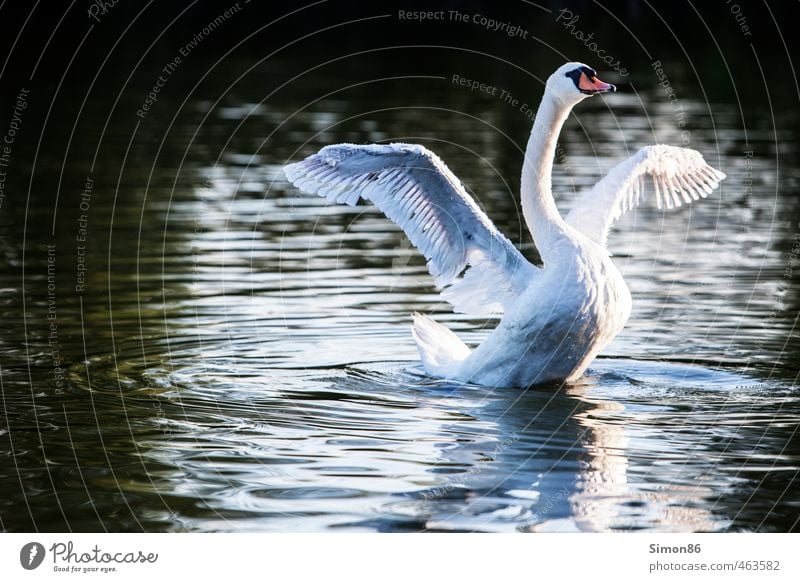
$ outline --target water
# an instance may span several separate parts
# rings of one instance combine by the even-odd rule
[[[456,317],[437,295],[422,260],[395,227],[370,206],[338,207],[299,193],[283,180],[281,166],[337,141],[413,141],[437,150],[502,230],[532,258],[536,253],[519,219],[518,177],[529,119],[494,96],[454,88],[444,72],[404,80],[405,92],[383,71],[367,71],[368,85],[346,87],[322,98],[338,70],[316,72],[266,99],[268,92],[295,73],[290,60],[259,69],[260,81],[183,93],[135,127],[142,86],[124,92],[101,148],[94,131],[108,113],[94,101],[64,163],[64,150],[41,154],[27,206],[24,189],[3,207],[0,274],[2,381],[0,524],[3,530],[90,531],[789,531],[797,528],[800,400],[796,387],[800,338],[795,329],[798,300],[796,253],[798,164],[795,149],[779,168],[775,150],[798,124],[793,114],[748,110],[749,132],[734,101],[698,101],[694,84],[679,85],[692,145],[730,176],[718,193],[691,208],[667,213],[646,206],[624,219],[612,235],[611,249],[634,294],[631,322],[578,384],[560,389],[492,390],[427,379],[421,372],[409,330],[411,311],[433,314],[471,344],[481,341],[494,322]],[[564,130],[554,183],[561,209],[569,208],[580,189],[639,146],[658,141],[681,145],[674,109],[644,71],[637,89],[582,103]],[[501,78],[509,90],[537,104],[541,89],[534,80]],[[53,115],[52,133],[66,140],[75,116]]]

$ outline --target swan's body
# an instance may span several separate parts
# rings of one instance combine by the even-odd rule
[[[631,293],[605,247],[609,230],[619,216],[643,200],[645,175],[652,176],[658,205],[677,206],[708,195],[725,176],[706,164],[699,152],[667,146],[647,146],[616,167],[581,199],[564,220],[558,212],[551,191],[551,172],[557,137],[572,107],[591,94],[615,89],[596,79],[594,71],[579,63],[567,63],[550,77],[527,145],[521,183],[523,213],[543,262],[541,269],[528,262],[496,228],[465,191],[460,182],[436,155],[419,145],[329,145],[303,161],[285,167],[286,176],[299,188],[341,203],[355,205],[360,197],[371,201],[403,229],[428,260],[429,269],[443,295],[459,312],[481,316],[504,312],[501,322],[485,341],[472,351],[452,331],[424,316],[415,314],[412,330],[425,370],[433,376],[493,386],[521,386],[578,379],[594,358],[624,326],[631,312]]]

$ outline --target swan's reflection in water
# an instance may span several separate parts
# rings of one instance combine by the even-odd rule
[[[711,491],[701,485],[692,486],[670,483],[651,489],[642,489],[634,478],[629,478],[629,465],[628,456],[632,438],[636,440],[636,428],[627,428],[617,421],[626,411],[625,406],[618,402],[591,400],[584,386],[580,389],[569,389],[567,393],[595,406],[576,414],[576,422],[584,429],[582,442],[587,454],[587,462],[577,476],[577,490],[570,499],[575,527],[582,531],[606,532],[621,529],[640,529],[647,523],[649,531],[684,532],[713,531],[725,525],[705,507],[696,505],[695,500],[710,497]],[[552,530],[552,523],[534,527],[536,531]],[[653,450],[653,463],[659,463],[659,453]]]
[[[785,491],[794,468],[787,452],[787,434],[798,399],[791,389],[769,395],[740,389],[743,377],[690,366],[605,360],[579,384],[558,390],[494,390],[432,381],[408,372],[403,364],[372,364],[321,371],[268,369],[258,360],[213,356],[197,367],[185,366],[172,372],[156,367],[143,374],[153,379],[151,398],[160,398],[163,414],[136,444],[147,474],[124,482],[125,490],[138,495],[137,516],[149,530],[176,529],[195,531],[524,531],[541,532],[634,530],[657,531],[717,531],[732,527],[758,529],[781,492],[760,493],[768,486]],[[788,411],[781,417],[762,415],[779,397]],[[747,466],[755,457],[768,474]],[[132,412],[138,396],[130,394],[126,407]],[[94,389],[98,399],[114,395]]]
[[[714,531],[726,528],[730,521],[713,513],[711,501],[726,487],[724,473],[711,476],[695,469],[698,463],[708,464],[699,448],[706,436],[702,432],[670,443],[669,431],[650,425],[651,418],[660,416],[680,429],[679,415],[687,413],[668,401],[682,399],[697,380],[698,368],[668,365],[665,372],[632,361],[633,374],[648,380],[672,377],[673,387],[660,386],[654,404],[645,402],[653,393],[645,384],[610,371],[602,371],[560,391],[534,390],[486,391],[476,387],[437,386],[442,398],[430,398],[418,393],[418,410],[427,410],[426,417],[436,418],[442,406],[469,404],[468,417],[455,423],[442,423],[437,430],[452,444],[441,443],[428,451],[435,452],[429,472],[436,484],[382,505],[381,510],[396,519],[412,520],[420,529],[484,531],[602,531],[646,529],[650,531]],[[718,383],[731,382],[731,375],[705,371],[700,376],[715,377]],[[616,390],[620,391],[620,399],[605,398]],[[468,428],[471,423],[482,426],[480,433]],[[632,388],[641,392],[631,400]]]

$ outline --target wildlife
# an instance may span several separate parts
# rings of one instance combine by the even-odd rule
[[[588,97],[617,90],[614,85],[599,80],[595,71],[583,63],[571,62],[560,67],[548,78],[528,141],[522,167],[520,194],[523,215],[543,264],[534,265],[498,230],[440,158],[424,146],[402,143],[360,145],[350,144],[330,145],[301,161],[284,166],[288,180],[302,191],[325,197],[332,202],[355,205],[361,198],[374,204],[404,231],[413,245],[426,257],[428,268],[441,295],[458,312],[474,316],[502,315],[498,325],[479,346],[468,347],[454,332],[425,315],[413,314],[412,332],[425,371],[431,376],[492,387],[527,387],[538,384],[575,381],[626,324],[633,306],[630,291],[606,247],[612,225],[625,213],[644,201],[651,190],[658,208],[672,209],[708,196],[726,176],[709,165],[698,151],[665,145],[646,146],[616,166],[593,187],[581,195],[574,208],[563,218],[556,206],[552,190],[552,170],[559,132],[573,108]]]

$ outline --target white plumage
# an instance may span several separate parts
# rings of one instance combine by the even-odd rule
[[[612,168],[608,174],[580,198],[576,206],[567,216],[566,221],[571,226],[599,244],[605,245],[608,233],[613,223],[625,213],[642,202],[651,183],[655,195],[657,207],[671,209],[708,196],[725,177],[723,173],[709,166],[698,151],[665,145],[644,146],[634,156]]]
[[[472,351],[451,331],[427,317],[415,313],[412,331],[426,371],[434,376],[494,386],[523,386],[552,381],[569,381],[578,378],[600,350],[623,328],[631,309],[630,293],[605,248],[609,230],[620,216],[643,201],[651,181],[658,207],[674,208],[709,195],[726,176],[708,165],[697,151],[663,145],[648,146],[615,167],[600,182],[582,196],[564,221],[555,207],[551,190],[552,162],[560,129],[573,106],[592,94],[616,89],[598,80],[593,70],[580,63],[568,63],[549,78],[528,144],[522,172],[522,210],[544,262],[542,269],[531,264],[494,226],[439,157],[422,146],[409,144],[367,145],[341,144],[328,146],[303,161],[285,166],[286,177],[299,188],[338,203],[355,205],[360,197],[373,203],[405,231],[411,242],[422,252],[441,294],[459,312],[478,316],[505,313],[497,327],[482,344]]]
[[[444,297],[459,312],[477,316],[498,313],[522,291],[537,268],[528,262],[506,237],[502,235],[468,195],[459,181],[437,156],[422,146],[407,144],[373,145],[338,144],[328,146],[303,161],[285,166],[285,174],[297,187],[336,202],[355,205],[360,197],[372,202],[389,218],[403,229],[411,241],[428,260],[428,267]]]

